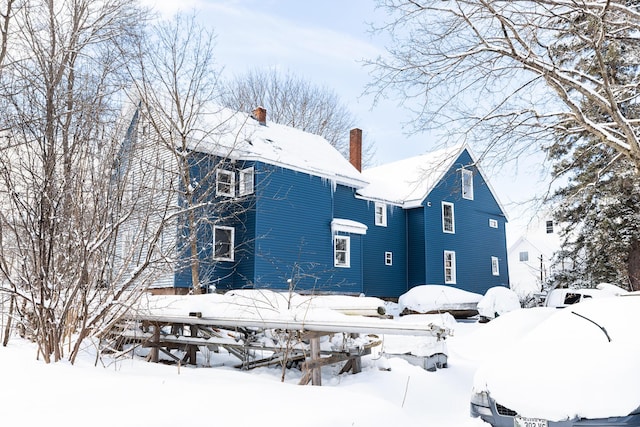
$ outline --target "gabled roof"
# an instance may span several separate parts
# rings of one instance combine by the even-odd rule
[[[199,143],[190,147],[195,150],[219,155],[233,159],[254,160],[297,171],[303,172],[339,183],[359,188],[367,184],[360,172],[336,149],[322,137],[290,127],[267,121],[265,125],[261,125],[258,121],[246,113],[234,112],[228,109],[221,109],[210,115],[208,122],[215,126],[215,131],[205,137],[192,138]]]
[[[537,251],[538,253],[543,255],[548,259],[554,256],[554,255],[560,248],[560,243],[556,235],[545,236],[523,235],[514,243],[509,247],[508,254],[511,255],[524,249],[530,247]],[[509,258],[515,259],[515,256]]]
[[[473,163],[492,193],[502,212],[506,217],[506,212],[486,176],[480,167],[475,156],[467,144],[458,144],[449,147],[380,166],[364,170],[363,175],[370,184],[356,192],[362,197],[374,200],[379,200],[399,205],[405,208],[412,208],[420,206],[430,193],[450,169],[465,149],[471,158]]]

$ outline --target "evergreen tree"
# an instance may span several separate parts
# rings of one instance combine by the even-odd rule
[[[615,159],[619,155],[606,145],[581,144],[569,154],[551,150],[551,156],[560,156],[564,158],[556,163],[555,170],[557,175],[572,174],[567,184],[555,192],[555,200],[559,203],[555,212],[555,220],[565,225],[562,231],[563,247],[557,262],[567,263],[567,259],[573,261],[574,268],[566,270],[556,279],[561,283],[570,284],[574,283],[594,284],[602,282],[609,282],[627,286],[635,289],[639,288],[637,265],[640,254],[640,186],[634,176],[632,163],[625,159]]]
[[[594,134],[583,129],[579,133],[573,130],[581,128],[568,121],[557,134],[555,143],[546,148],[550,159],[555,162],[554,177],[568,179],[567,184],[555,192],[554,199],[558,205],[555,215],[556,221],[564,224],[563,247],[559,262],[564,262],[567,256],[575,262],[575,268],[558,278],[559,282],[586,283],[612,282],[627,285],[633,289],[640,289],[640,201],[637,166],[630,158],[597,138]],[[582,71],[584,79],[605,80],[607,84],[597,88],[598,95],[604,98],[615,97],[626,122],[635,123],[640,116],[637,101],[637,76],[640,53],[640,43],[630,31],[621,31],[596,50],[580,36],[598,18],[588,13],[577,13],[572,16],[559,19],[558,41],[552,47],[558,66],[572,66]],[[602,123],[612,123],[617,119],[589,98],[582,102],[581,108]],[[622,2],[625,6],[637,8],[638,1]]]

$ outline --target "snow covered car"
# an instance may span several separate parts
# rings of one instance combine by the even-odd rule
[[[546,297],[544,305],[548,307],[565,308],[569,306],[591,298],[595,298],[615,296],[621,295],[627,293],[627,291],[615,285],[606,283],[600,283],[594,288],[557,288],[550,291]]]
[[[572,306],[553,314],[519,339],[507,350],[481,365],[476,372],[471,400],[471,416],[480,418],[494,427],[517,427],[640,426],[640,342],[637,331],[637,315],[640,311],[640,294],[635,293],[616,297],[591,299]]]

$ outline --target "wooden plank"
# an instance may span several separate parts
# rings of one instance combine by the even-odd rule
[[[316,359],[310,359],[303,363],[303,369],[311,370],[319,368],[325,366],[342,362],[350,359],[349,355],[342,353],[334,354],[328,357],[320,357]]]
[[[315,336],[310,339],[310,354],[312,362],[320,360],[320,336]],[[311,379],[312,385],[317,386],[321,386],[321,367],[320,366],[316,367],[311,367]]]

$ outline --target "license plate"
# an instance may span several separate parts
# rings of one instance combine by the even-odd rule
[[[548,423],[546,419],[528,418],[516,416],[514,419],[514,427],[548,427]]]

